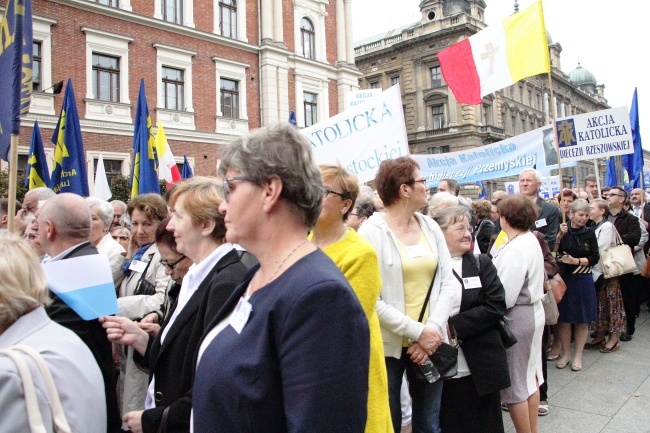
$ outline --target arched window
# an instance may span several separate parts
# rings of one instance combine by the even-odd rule
[[[301,23],[301,37],[303,54],[304,58],[315,59],[315,36],[314,25],[310,20],[306,18],[302,18]]]
[[[236,0],[219,0],[219,15],[220,23],[219,23],[221,35],[227,37],[235,39],[237,38],[237,4]]]

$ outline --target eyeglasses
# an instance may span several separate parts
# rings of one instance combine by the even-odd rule
[[[616,196],[624,198],[624,196],[620,194],[613,193],[609,193],[608,197],[609,196]]]
[[[170,263],[165,260],[161,260],[160,263],[165,266],[169,268],[170,270],[174,270],[174,269],[180,262],[186,258],[185,254],[184,256],[183,254],[179,259],[172,263]]]
[[[426,179],[420,179],[416,180],[411,180],[407,182],[406,183],[406,184],[421,183],[422,185],[426,185],[427,181]]]
[[[331,190],[327,188],[323,188],[324,194],[324,198],[327,198],[330,194],[334,194],[339,196],[343,199],[345,199],[347,198],[345,194],[334,191]]]
[[[350,212],[349,215],[352,215],[358,217],[359,215],[358,213]]]
[[[460,232],[468,232],[471,234],[472,234],[474,230],[473,227],[469,226],[467,227],[451,227],[446,229],[448,230],[452,230]]]
[[[229,202],[230,195],[232,191],[229,182],[236,181],[249,181],[251,180],[247,177],[243,176],[238,176],[234,177],[227,177],[223,179],[223,188],[224,198],[225,202]]]

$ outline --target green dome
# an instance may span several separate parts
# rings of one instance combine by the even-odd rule
[[[579,64],[575,70],[569,73],[569,78],[572,83],[577,86],[586,85],[590,85],[597,86],[597,81],[595,77],[591,72],[584,68]]]

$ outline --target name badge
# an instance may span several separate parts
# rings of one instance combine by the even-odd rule
[[[547,226],[547,223],[545,218],[541,218],[543,219],[536,220],[535,223],[536,228],[539,228]]]
[[[406,246],[407,252],[411,258],[415,258],[419,257],[424,256],[428,253],[427,252],[426,248],[422,245],[416,245],[412,246]]]
[[[239,301],[232,315],[231,316],[229,324],[231,325],[238,334],[240,334],[248,320],[249,317],[252,310],[252,305],[246,300],[242,297]]]
[[[146,262],[139,261],[137,260],[132,260],[129,266],[129,270],[140,273],[144,272],[147,266]]]
[[[473,289],[480,288],[482,287],[480,279],[481,278],[477,276],[475,277],[471,277],[463,278],[463,283],[465,287],[465,289]]]

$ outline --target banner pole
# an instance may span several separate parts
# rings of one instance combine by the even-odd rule
[[[13,233],[15,225],[16,205],[17,183],[18,146],[19,142],[19,135],[13,133],[10,138],[9,179],[8,204],[8,232]]]
[[[551,113],[552,115],[553,129],[555,148],[557,153],[558,167],[558,173],[560,181],[560,194],[559,199],[560,209],[562,213],[562,224],[566,223],[566,214],[562,202],[563,188],[563,179],[561,163],[561,157],[559,149],[559,142],[557,138],[556,104],[555,104],[553,87],[552,82],[551,71],[549,70],[548,74],[550,97]]]
[[[597,159],[593,159],[594,169],[596,177],[597,185],[598,196],[600,199],[601,195],[601,191],[600,174],[598,166],[598,161]]]

